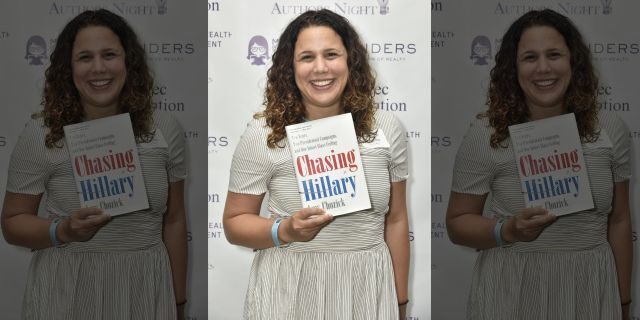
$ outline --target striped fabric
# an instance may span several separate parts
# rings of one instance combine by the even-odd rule
[[[407,179],[406,137],[396,118],[389,114],[379,112],[376,117],[376,123],[389,141],[390,147],[375,147],[366,143],[360,147],[372,208],[338,217],[320,231],[312,241],[293,243],[285,248],[271,248],[257,251],[251,270],[244,311],[244,319],[276,320],[353,319],[398,319],[398,311],[392,264],[384,238],[384,220],[389,208],[390,183]],[[288,217],[302,207],[298,191],[291,154],[288,147],[271,149],[265,145],[270,128],[266,127],[264,119],[254,120],[249,123],[233,156],[229,188],[232,192],[257,195],[269,192],[268,204],[272,211]]]
[[[183,161],[184,141],[182,130],[174,119],[164,114],[155,114],[156,135],[151,143],[137,144],[149,202],[151,208],[115,217],[88,241],[71,243],[58,248],[49,248],[35,251],[29,269],[22,310],[22,319],[175,319],[176,310],[169,259],[162,238],[162,222],[166,207],[169,183],[184,179],[186,174]],[[68,215],[80,206],[71,168],[69,153],[66,148],[47,149],[43,143],[47,130],[41,118],[29,121],[19,140],[11,157],[6,191],[27,194],[45,194],[45,207],[50,214],[64,216]]]
[[[467,319],[511,319],[581,319],[620,319],[621,311],[614,258],[607,240],[607,222],[611,209],[614,183],[630,179],[629,142],[628,131],[620,119],[610,114],[600,113],[599,118],[601,134],[597,142],[582,144],[594,201],[595,209],[583,211],[560,217],[551,225],[545,229],[535,241],[516,243],[510,247],[489,249],[481,251],[476,261],[467,309]],[[508,148],[492,149],[489,144],[491,129],[486,118],[473,122],[464,139],[457,154],[453,176],[452,191],[460,193],[481,195],[492,192],[485,205],[494,216],[510,216],[525,206],[520,187],[514,153],[508,138]]]

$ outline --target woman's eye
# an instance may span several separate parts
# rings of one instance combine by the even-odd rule
[[[326,54],[326,57],[331,59],[335,58],[339,56],[339,54],[335,52],[330,52]]]

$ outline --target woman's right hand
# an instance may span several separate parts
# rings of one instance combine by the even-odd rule
[[[295,213],[289,218],[283,220],[281,223],[278,234],[279,238],[285,243],[298,242],[305,242],[313,239],[322,228],[332,221],[333,216],[327,213],[323,209],[317,208],[303,208]]]
[[[546,227],[554,222],[557,218],[557,217],[544,208],[524,208],[519,211],[513,216],[506,221],[502,227],[502,238],[506,241],[511,243],[516,242],[527,242],[535,240]]]
[[[75,242],[81,242],[89,240],[93,237],[98,230],[111,220],[111,216],[104,213],[102,209],[91,207],[93,208],[81,208],[75,211],[68,217],[62,220],[57,231],[57,238],[64,243]]]

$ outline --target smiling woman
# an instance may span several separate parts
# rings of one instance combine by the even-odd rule
[[[186,173],[184,162],[184,133],[174,119],[162,113],[154,114],[151,103],[153,83],[146,61],[145,53],[134,31],[121,17],[106,10],[84,11],[69,22],[59,35],[46,72],[42,112],[35,114],[25,127],[11,156],[1,219],[4,238],[11,244],[34,249],[22,305],[22,319],[182,319],[185,300],[187,255],[184,198],[183,192]],[[97,208],[81,207],[72,170],[74,166],[80,174],[99,171],[110,167],[120,167],[125,170],[133,165],[130,152],[108,154],[101,158],[71,158],[65,142],[63,126],[129,112],[150,208],[112,217]],[[121,188],[110,190],[94,185],[96,192],[124,191],[126,181],[119,180]],[[47,212],[47,217],[37,216],[41,200]]]
[[[512,24],[504,35],[492,70],[486,110],[471,124],[456,155],[446,223],[449,237],[454,243],[479,249],[467,304],[467,319],[629,319],[630,289],[632,254],[629,197],[630,161],[629,133],[621,120],[610,114],[597,112],[596,96],[598,80],[593,69],[590,53],[578,30],[568,18],[548,9],[526,13]],[[523,175],[562,169],[578,170],[577,152],[556,153],[544,158],[524,157],[516,160],[508,126],[574,112],[593,196],[594,208],[556,217],[552,212],[558,203],[550,203],[549,209],[525,207],[516,161],[521,161]],[[565,179],[566,189],[558,188],[557,192],[565,192],[572,186]]]
[[[291,22],[280,37],[268,78],[265,94],[265,110],[255,115],[242,137],[234,153],[223,220],[226,237],[231,243],[256,249],[245,302],[244,319],[374,319],[385,320],[404,319],[408,301],[409,239],[406,201],[407,157],[406,136],[397,119],[387,112],[377,112],[373,100],[375,81],[365,48],[355,30],[344,18],[329,10],[306,11]],[[351,112],[358,140],[372,208],[334,217],[321,208],[303,208],[294,172],[294,161],[287,145],[285,126]],[[353,161],[355,149],[321,158],[298,158],[295,168],[303,175],[331,168],[355,169]],[[267,201],[272,216],[266,218],[259,215],[263,200]],[[375,136],[389,145],[373,147]],[[346,191],[348,182],[343,180],[338,192]],[[336,202],[329,206],[341,205]]]

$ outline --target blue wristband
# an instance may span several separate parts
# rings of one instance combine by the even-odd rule
[[[496,223],[494,227],[494,236],[497,246],[501,247],[505,245],[505,244],[502,238],[501,237],[501,233],[502,225],[504,224],[505,220],[504,218],[499,218]]]
[[[278,238],[278,229],[280,224],[282,220],[282,218],[276,218],[272,226],[271,230],[271,234],[273,242],[276,248],[281,246],[280,242]]]
[[[56,228],[59,222],[60,222],[60,218],[54,218],[51,223],[49,227],[49,234],[52,246],[56,247],[60,245],[60,244],[57,239],[56,234]]]

